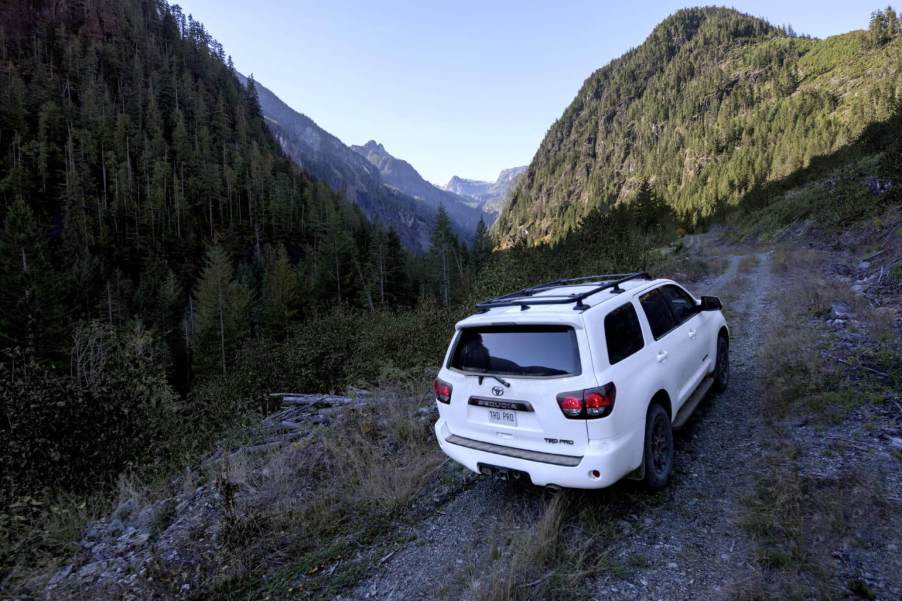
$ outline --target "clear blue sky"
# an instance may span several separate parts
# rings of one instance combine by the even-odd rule
[[[596,69],[642,42],[659,21],[681,7],[694,5],[686,2],[639,0],[624,1],[392,0],[260,0],[256,2],[221,0],[185,0],[179,3],[220,41],[240,72],[251,74],[293,107],[348,144],[361,144],[372,138],[383,143],[389,152],[412,163],[431,182],[443,185],[452,175],[493,181],[500,169],[528,163],[550,125],[572,100],[582,82]],[[791,24],[797,32],[822,37],[866,27],[870,11],[886,5],[886,0],[863,2],[851,0],[757,0],[731,3],[736,8],[778,24]]]

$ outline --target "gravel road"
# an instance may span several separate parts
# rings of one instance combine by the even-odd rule
[[[757,475],[763,426],[757,406],[760,376],[756,357],[767,315],[767,297],[770,284],[769,254],[761,253],[754,271],[744,278],[737,273],[741,257],[732,256],[724,273],[692,287],[696,293],[717,294],[733,300],[731,330],[732,381],[727,392],[706,400],[683,430],[676,434],[675,474],[672,483],[664,492],[654,495],[643,492],[634,482],[624,481],[606,490],[589,493],[610,522],[616,535],[599,543],[610,561],[630,568],[596,578],[590,587],[598,599],[716,599],[724,597],[726,586],[752,572],[752,546],[737,527],[739,500],[748,493]],[[396,599],[471,598],[471,584],[512,535],[533,524],[545,507],[550,493],[537,487],[519,487],[472,476],[437,510],[421,521],[405,526],[404,543],[344,599]]]

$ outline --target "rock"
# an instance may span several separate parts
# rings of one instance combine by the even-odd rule
[[[831,313],[835,319],[836,318],[842,319],[847,318],[851,315],[851,309],[846,303],[842,302],[834,302],[831,306]]]
[[[861,261],[858,265],[858,270],[862,271],[866,271],[870,266],[870,263],[867,261]]]
[[[48,584],[50,588],[54,587],[71,573],[73,568],[72,564],[68,564],[56,572],[50,580]]]
[[[127,520],[137,511],[139,506],[137,501],[133,498],[127,498],[118,504],[118,505],[114,511],[113,515],[121,520]]]
[[[897,448],[902,449],[902,438],[896,437],[892,437],[891,435],[890,440],[891,445]]]
[[[863,292],[865,287],[861,284],[856,284],[852,286],[851,285],[851,290],[854,292],[859,294]]]
[[[107,530],[111,535],[116,536],[124,531],[124,525],[122,521],[116,518],[114,518],[109,522]]]
[[[678,567],[677,563],[673,562],[669,562],[667,565],[667,568],[670,569],[677,569]]]
[[[78,577],[83,579],[85,578],[89,578],[93,576],[104,567],[104,561],[95,561],[97,562],[92,562],[85,565],[81,568],[78,573]]]

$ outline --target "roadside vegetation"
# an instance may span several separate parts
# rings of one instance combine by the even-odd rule
[[[892,415],[899,407],[899,366],[902,356],[898,325],[899,282],[891,278],[879,282],[866,294],[836,276],[837,254],[828,250],[782,246],[775,251],[772,263],[780,282],[771,301],[776,317],[761,355],[762,367],[768,375],[764,404],[769,423],[771,445],[764,459],[767,467],[753,494],[746,499],[742,524],[757,546],[755,557],[760,570],[755,578],[738,584],[732,592],[734,599],[833,598],[849,595],[866,599],[878,598],[867,578],[836,562],[841,557],[883,553],[884,537],[898,537],[899,497],[885,471],[885,449],[868,434],[884,411]],[[864,223],[852,229],[863,243],[852,243],[851,253],[871,252],[873,239],[891,259],[900,256],[899,240],[887,237],[879,224]],[[898,212],[888,212],[885,217],[896,221]],[[856,270],[867,269],[867,262],[857,263]]]

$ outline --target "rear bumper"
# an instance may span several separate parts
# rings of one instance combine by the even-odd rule
[[[478,464],[485,464],[528,473],[532,483],[541,486],[555,485],[568,488],[595,489],[610,486],[638,467],[641,460],[641,441],[634,432],[615,439],[590,441],[582,457],[572,457],[568,460],[559,460],[563,455],[525,451],[510,447],[475,441],[453,436],[444,419],[440,418],[435,425],[435,431],[440,447],[446,455],[473,471],[479,473]],[[596,478],[591,474],[596,469],[601,475]]]

